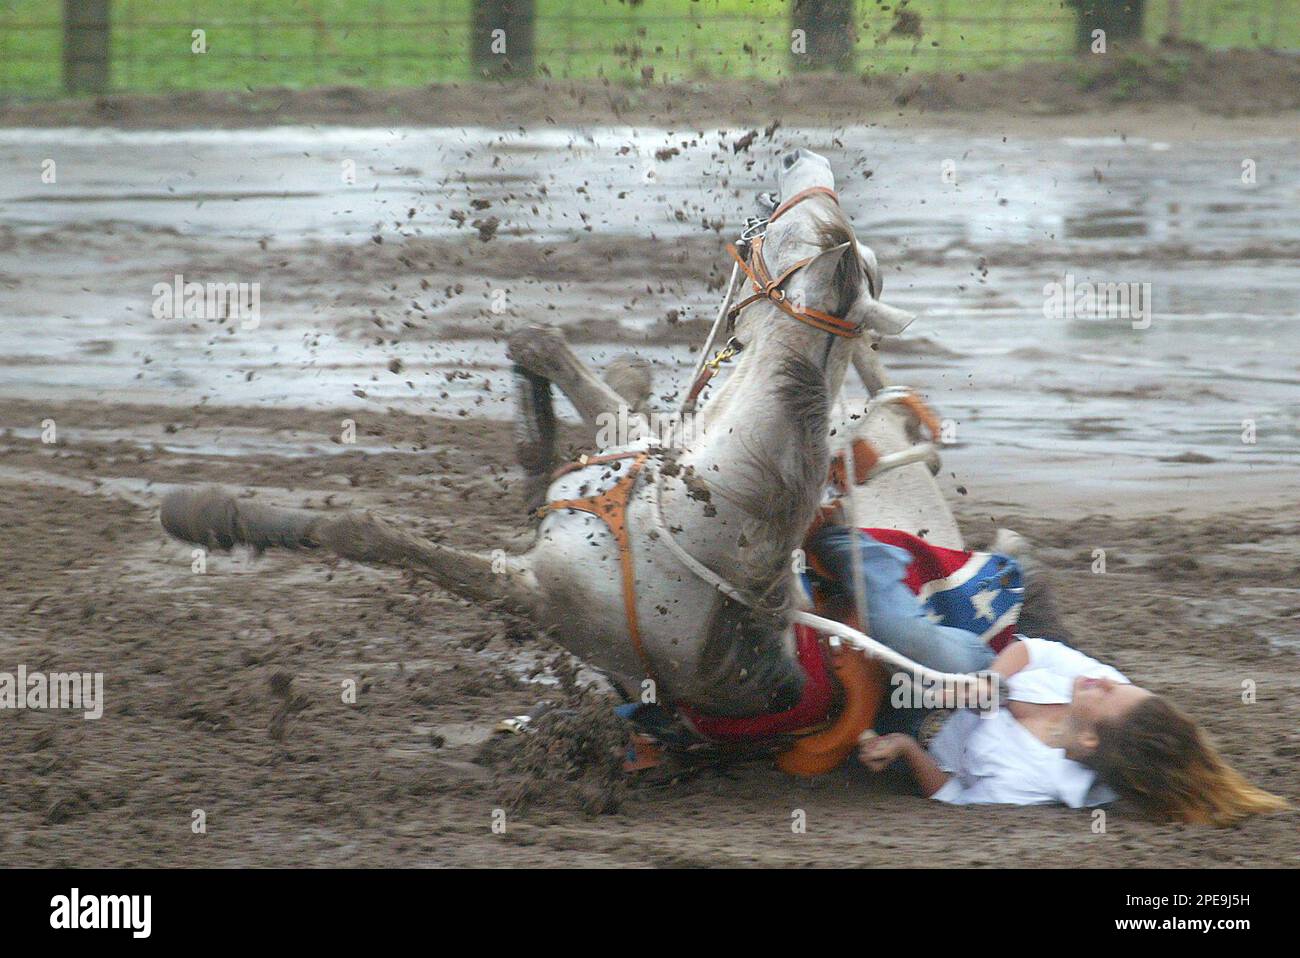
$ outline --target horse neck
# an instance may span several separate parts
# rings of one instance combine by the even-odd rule
[[[826,335],[788,320],[766,324],[744,351],[729,380],[707,404],[695,428],[696,437],[678,458],[678,464],[705,485],[716,516],[704,516],[700,503],[691,500],[689,492],[679,488],[673,519],[697,559],[719,570],[728,569],[748,587],[761,593],[781,579],[790,566],[790,551],[800,544],[821,498],[829,465],[827,425],[831,393],[842,382],[850,348],[843,339],[828,344]],[[828,347],[831,351],[827,368],[831,382],[821,371]]]
[[[765,309],[778,318],[773,321],[766,320],[752,343],[745,346],[738,363],[722,386],[713,393],[697,417],[697,432],[713,431],[716,424],[735,418],[744,418],[747,402],[762,394],[782,360],[794,353],[823,371],[830,398],[839,395],[851,361],[856,340],[833,337],[785,316],[774,306],[757,304],[750,309]]]

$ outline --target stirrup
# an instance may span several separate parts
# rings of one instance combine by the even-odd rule
[[[910,416],[930,434],[930,441],[915,444],[907,449],[881,456],[871,466],[867,475],[868,480],[884,472],[918,462],[926,462],[935,470],[939,461],[938,445],[942,427],[936,415],[913,391],[906,387],[891,386],[883,389],[869,400],[863,411],[863,420],[869,418],[873,413],[887,405],[901,405]]]

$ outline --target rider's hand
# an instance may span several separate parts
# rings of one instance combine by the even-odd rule
[[[892,733],[883,736],[865,735],[859,739],[858,746],[859,758],[866,767],[876,773],[884,770],[916,744],[912,737],[901,733]]]

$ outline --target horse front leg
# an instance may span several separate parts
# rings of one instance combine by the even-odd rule
[[[524,499],[526,507],[530,512],[543,504],[556,458],[556,426],[550,380],[529,371],[522,366],[513,366],[516,406],[514,433],[516,456],[525,473]]]
[[[874,396],[890,384],[879,356],[879,342],[871,337],[863,337],[856,342],[851,358],[852,363],[870,396]],[[921,425],[915,417],[909,416],[906,420],[905,430],[909,441],[914,444],[918,444],[925,440],[921,430]],[[932,475],[937,475],[941,467],[941,461],[937,451],[934,458],[928,465]]]

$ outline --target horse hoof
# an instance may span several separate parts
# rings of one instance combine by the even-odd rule
[[[553,326],[538,325],[534,324],[522,328],[512,333],[507,342],[507,355],[512,361],[533,374],[549,378],[549,372],[557,356],[561,356],[568,348],[565,338],[561,330]]]
[[[1018,558],[1026,557],[1032,552],[1032,546],[1024,536],[1013,530],[1005,527],[1001,527],[996,530],[995,536],[990,546],[990,551]]]
[[[647,408],[653,389],[652,369],[649,361],[632,354],[622,354],[610,362],[603,376],[604,381],[627,402],[633,411],[643,411]]]

